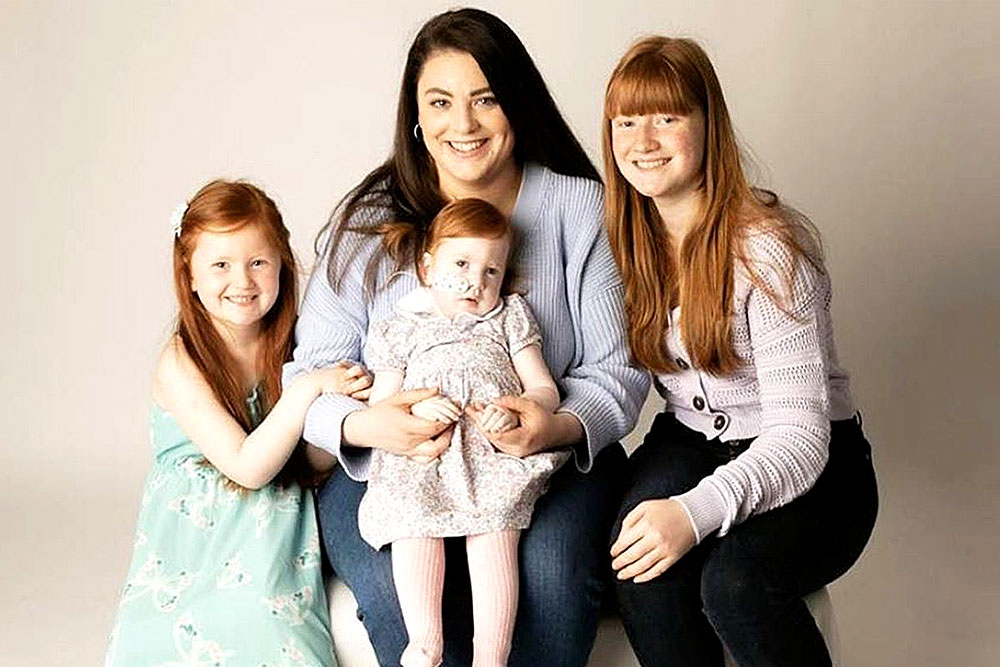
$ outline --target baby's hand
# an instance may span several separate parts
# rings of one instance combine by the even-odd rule
[[[363,365],[346,361],[340,361],[333,366],[315,371],[311,374],[317,376],[322,393],[336,393],[346,395],[359,400],[367,400],[372,382],[372,378]]]
[[[457,421],[461,414],[460,408],[454,403],[445,397],[438,395],[418,402],[412,405],[410,409],[412,414],[428,421],[434,421],[449,424]]]
[[[486,433],[497,433],[511,430],[519,425],[519,420],[516,414],[499,405],[491,403],[482,408],[482,410],[476,413],[476,420],[478,428]]]

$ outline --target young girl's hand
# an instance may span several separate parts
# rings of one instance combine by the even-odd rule
[[[438,395],[418,402],[412,405],[410,410],[412,414],[425,420],[448,424],[452,423],[458,420],[461,414],[461,409],[453,402],[442,396]]]
[[[479,429],[485,433],[499,433],[508,431],[518,426],[520,422],[515,413],[497,404],[491,403],[484,407],[480,405],[470,406],[469,412]]]
[[[305,376],[318,387],[319,393],[335,393],[349,396],[358,400],[363,400],[367,399],[372,380],[371,376],[362,365],[346,361],[340,361],[332,366],[312,371]]]

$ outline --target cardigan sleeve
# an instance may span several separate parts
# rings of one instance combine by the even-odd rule
[[[761,412],[761,431],[746,451],[716,470],[693,489],[676,497],[684,505],[694,524],[699,542],[717,528],[720,536],[750,516],[780,507],[808,491],[822,472],[828,458],[830,431],[827,367],[818,322],[829,288],[828,278],[821,268],[794,254],[778,240],[762,232],[751,238],[748,248],[756,272],[766,289],[751,283],[745,302],[754,369],[758,384]]]
[[[350,260],[338,290],[330,284],[327,270],[330,253],[325,252],[312,273],[305,292],[295,330],[296,342],[292,359],[283,367],[283,380],[285,384],[303,373],[344,360],[361,363],[362,347],[368,324],[368,316],[363,287],[363,274],[368,255],[362,251],[368,240],[344,234],[342,245],[349,246],[349,252],[337,254]],[[349,413],[365,408],[365,404],[347,396],[327,393],[322,395],[313,402],[306,415],[303,436],[306,441],[337,456],[349,476],[358,481],[366,479],[371,454],[369,449],[345,446],[341,440],[343,421]]]
[[[575,345],[574,361],[558,381],[564,392],[564,399],[558,411],[571,413],[581,422],[585,435],[585,442],[574,448],[575,463],[583,473],[589,470],[596,455],[606,446],[621,439],[633,429],[649,389],[649,374],[631,363],[625,336],[624,289],[603,225],[603,198],[598,184],[587,181],[588,188],[572,199],[563,214],[566,235],[576,237],[576,243],[567,248],[567,283],[570,287],[569,298],[573,320]]]

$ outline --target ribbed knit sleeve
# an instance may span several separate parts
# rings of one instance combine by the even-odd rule
[[[341,360],[360,361],[368,323],[363,286],[363,271],[369,254],[359,251],[375,241],[345,233],[342,251],[336,254],[350,262],[338,290],[333,289],[327,276],[328,252],[315,268],[307,285],[295,331],[296,343],[292,360],[283,367],[283,384],[303,373],[331,365]],[[335,394],[322,394],[307,411],[303,435],[306,441],[338,457],[350,477],[356,480],[365,480],[370,459],[370,449],[341,446],[342,423],[349,413],[365,408],[365,404],[349,397]]]
[[[541,166],[528,163],[525,167],[520,194],[511,218],[517,241],[512,260],[516,277],[541,332],[543,356],[564,400],[559,410],[575,415],[582,425],[587,440],[575,448],[577,467],[587,472],[597,452],[628,433],[635,423],[649,387],[648,373],[630,365],[624,335],[623,288],[604,233],[602,187],[596,181],[556,174]],[[392,262],[384,259],[377,272],[379,288],[368,294],[363,287],[365,266],[377,249],[379,238],[346,234],[333,255],[338,262],[339,289],[330,287],[325,262],[316,267],[307,287],[296,331],[296,347],[293,360],[285,366],[285,379],[344,359],[366,362],[364,348],[369,325],[391,316],[400,300],[419,285],[412,271],[393,272]],[[309,410],[305,425],[305,440],[336,454],[352,479],[366,479],[371,450],[341,445],[342,424],[346,415],[365,406],[344,396],[324,395]]]
[[[829,286],[827,275],[802,258],[797,258],[772,235],[761,233],[751,237],[747,249],[759,275],[770,290],[779,297],[782,308],[759,286],[750,285],[745,302],[750,348],[759,391],[761,432],[746,451],[702,480],[695,488],[677,497],[692,518],[699,541],[718,528],[720,536],[748,517],[783,505],[809,491],[827,462],[830,433],[828,378],[824,336],[819,323],[826,309]],[[783,277],[794,276],[790,287]]]
[[[582,471],[588,471],[596,454],[606,446],[621,439],[634,428],[649,387],[649,374],[630,363],[625,337],[624,288],[611,251],[603,224],[603,194],[599,184],[585,180],[556,176],[546,199],[551,204],[561,206],[562,210],[547,217],[561,219],[566,267],[560,279],[565,278],[574,345],[572,361],[558,380],[565,397],[558,411],[571,413],[579,419],[585,433],[585,443],[574,449],[576,466]],[[560,332],[565,344],[569,342],[566,332]]]

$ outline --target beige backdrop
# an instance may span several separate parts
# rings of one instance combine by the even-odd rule
[[[312,262],[311,241],[337,198],[386,155],[404,52],[421,21],[452,2],[277,3],[186,2],[163,3],[0,0],[0,197],[2,290],[0,417],[4,440],[0,462],[2,662],[11,665],[98,665],[127,563],[144,473],[149,465],[147,385],[154,356],[171,322],[169,213],[203,182],[215,176],[250,177],[279,200],[303,263]],[[764,166],[761,179],[810,215],[825,234],[834,281],[837,340],[876,451],[882,498],[881,516],[869,550],[850,574],[832,587],[847,665],[994,666],[1000,658],[1000,576],[997,553],[998,365],[997,212],[1000,208],[1000,100],[996,41],[1000,4],[979,2],[548,2],[514,0],[483,3],[508,21],[528,46],[567,117],[596,160],[603,85],[614,62],[635,37],[652,31],[700,38],[715,62],[740,133]]]

